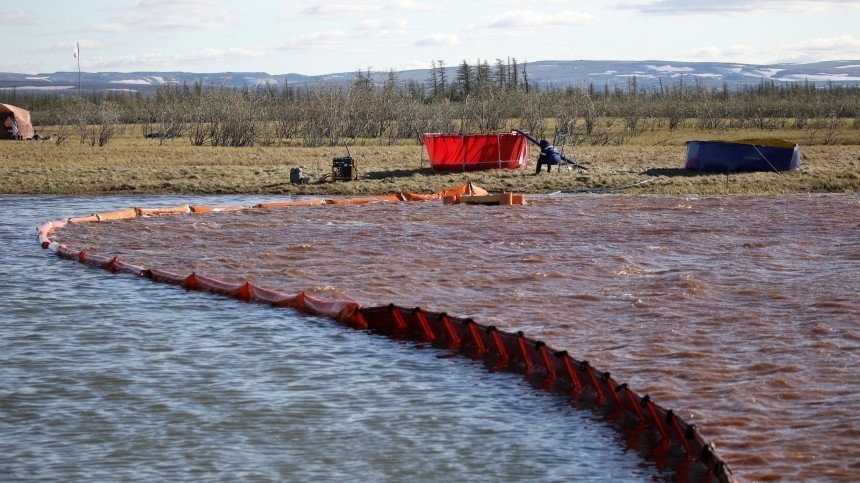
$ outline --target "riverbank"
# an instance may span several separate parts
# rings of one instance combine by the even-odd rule
[[[0,152],[0,194],[98,195],[103,194],[241,194],[326,195],[378,195],[405,191],[417,193],[434,192],[470,181],[490,190],[537,194],[566,190],[577,190],[601,192],[619,190],[639,194],[750,194],[855,193],[860,190],[860,143],[851,139],[860,133],[849,132],[844,137],[848,144],[801,144],[801,168],[791,172],[705,174],[684,170],[685,139],[719,139],[721,133],[675,133],[670,137],[634,139],[631,143],[619,146],[581,146],[565,152],[589,168],[557,171],[536,175],[533,168],[538,149],[531,149],[531,163],[525,170],[495,170],[465,173],[439,173],[429,168],[423,148],[416,143],[391,146],[366,145],[350,146],[349,153],[357,162],[359,179],[355,181],[334,181],[330,179],[332,158],[347,155],[344,147],[313,148],[286,146],[240,148],[191,146],[183,139],[160,141],[142,138],[134,128],[105,147],[92,147],[69,140],[59,145],[51,141],[3,142]],[[310,176],[310,183],[301,185],[290,184],[290,168],[301,167],[304,175]],[[747,134],[732,133],[731,139]]]

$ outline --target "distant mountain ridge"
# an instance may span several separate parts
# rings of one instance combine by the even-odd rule
[[[543,88],[548,86],[561,87],[592,84],[597,88],[627,86],[635,76],[638,88],[654,88],[660,85],[669,86],[682,82],[689,84],[704,80],[710,87],[755,85],[763,81],[786,82],[810,82],[818,84],[860,85],[860,60],[839,60],[800,64],[769,64],[765,65],[713,62],[685,62],[654,60],[638,61],[562,60],[546,60],[519,64],[520,74],[525,67],[531,85]],[[152,93],[158,86],[172,84],[224,85],[231,87],[270,85],[281,87],[287,85],[296,87],[324,83],[352,82],[357,71],[320,75],[306,75],[294,73],[273,75],[263,72],[232,72],[210,73],[174,72],[80,72],[80,89],[88,91],[124,91]],[[0,73],[0,89],[31,93],[53,93],[74,92],[78,89],[79,72],[57,72],[46,74]],[[428,68],[394,72],[400,82],[413,81],[426,84],[430,76]],[[371,71],[371,78],[381,83],[388,75],[388,71]],[[447,79],[456,79],[457,65],[445,67]]]

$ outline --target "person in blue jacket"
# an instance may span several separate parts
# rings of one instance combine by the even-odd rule
[[[541,150],[538,157],[536,170],[536,174],[541,172],[543,164],[547,164],[547,172],[551,172],[552,166],[561,164],[561,156],[559,152],[550,142],[543,138],[539,143]]]

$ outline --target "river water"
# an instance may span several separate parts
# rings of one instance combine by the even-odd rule
[[[394,303],[450,313],[525,334],[591,363],[697,425],[742,480],[854,480],[860,477],[858,364],[860,360],[860,196],[717,197],[584,195],[532,197],[528,206],[488,207],[426,203],[315,206],[161,217],[69,226],[55,233],[58,240],[141,265],[253,283],[287,292],[308,291],[319,297],[356,300],[367,306]],[[360,475],[379,480],[461,478],[494,480],[651,479],[657,470],[626,452],[612,431],[529,390],[514,376],[486,373],[461,362],[285,311],[230,301],[85,267],[44,254],[33,240],[19,240],[44,220],[138,206],[254,204],[255,198],[7,198],[4,219],[3,293],[14,321],[2,339],[4,392],[0,400],[1,421],[11,421],[15,442],[0,443],[12,476],[75,478],[104,475],[233,478],[238,477],[343,479]],[[607,443],[586,456],[568,453],[583,441]],[[582,461],[598,462],[594,473],[577,474]],[[576,441],[559,449],[552,441]]]
[[[107,197],[87,198],[4,197],[0,201],[0,353],[0,481],[418,481],[589,480],[648,481],[670,477],[625,447],[622,436],[592,415],[572,410],[565,399],[535,391],[521,375],[487,372],[480,363],[347,328],[331,320],[298,315],[291,310],[248,304],[88,267],[58,257],[38,247],[33,230],[44,221],[132,206],[163,206],[184,203],[237,204],[248,198]],[[159,239],[158,228],[147,236]]]

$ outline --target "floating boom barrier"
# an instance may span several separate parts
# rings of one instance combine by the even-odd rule
[[[668,410],[655,403],[648,395],[640,396],[626,384],[615,380],[610,374],[591,366],[587,360],[577,360],[566,351],[552,348],[542,341],[526,337],[522,331],[510,332],[477,323],[473,319],[393,304],[364,308],[357,302],[345,300],[324,300],[304,293],[290,294],[248,283],[231,283],[195,273],[181,273],[136,265],[113,256],[87,252],[50,240],[51,233],[69,223],[84,223],[157,216],[262,209],[274,209],[298,206],[355,203],[443,200],[446,204],[465,203],[473,196],[481,198],[477,204],[487,204],[489,193],[470,183],[441,193],[419,195],[404,193],[380,197],[290,201],[262,203],[252,206],[197,206],[185,205],[162,208],[135,208],[47,222],[36,229],[39,244],[62,258],[104,269],[113,273],[124,273],[196,291],[208,292],[244,301],[294,309],[301,313],[330,318],[350,328],[374,332],[398,340],[415,341],[481,361],[491,370],[522,374],[535,389],[565,396],[573,407],[591,410],[623,434],[627,444],[664,471],[671,470],[678,481],[715,482],[728,483],[737,481],[728,465],[717,453],[713,444],[704,439],[695,425],[685,422],[672,410]],[[522,195],[513,195],[513,203],[507,195],[501,204],[525,204]]]

